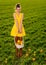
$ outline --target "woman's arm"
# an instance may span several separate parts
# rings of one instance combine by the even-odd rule
[[[16,22],[16,26],[18,27],[19,30],[18,22],[16,18],[15,13],[13,13],[14,21]]]
[[[22,32],[22,24],[24,16],[23,12],[22,15],[22,16],[19,28],[20,32]]]

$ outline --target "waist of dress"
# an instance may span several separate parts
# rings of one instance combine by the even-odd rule
[[[18,26],[20,26],[20,23],[18,23]],[[16,26],[16,23],[13,24]],[[22,25],[23,27],[23,24]]]

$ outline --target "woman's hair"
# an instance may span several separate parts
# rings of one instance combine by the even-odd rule
[[[20,8],[20,3],[17,3],[16,6],[16,8]]]

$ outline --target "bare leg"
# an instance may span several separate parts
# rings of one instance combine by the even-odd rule
[[[22,56],[22,48],[20,48],[20,52],[19,55]]]
[[[20,50],[19,55],[22,56],[22,48],[20,48]],[[20,37],[21,42],[22,41],[22,37]]]
[[[21,42],[22,41],[22,37],[20,37]]]
[[[19,57],[19,51],[17,47],[16,48],[16,56]]]
[[[19,51],[17,47],[16,48],[16,56],[19,57]],[[14,43],[17,43],[18,37],[16,37],[18,36],[14,37]]]

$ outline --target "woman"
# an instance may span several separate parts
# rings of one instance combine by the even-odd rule
[[[24,43],[23,43],[24,42],[24,37],[27,34],[25,33],[24,27],[22,23],[23,22],[23,13],[21,13],[21,7],[19,3],[18,4],[16,4],[16,9],[15,9],[15,12],[13,13],[13,17],[14,17],[14,24],[12,30],[11,30],[11,36],[14,36],[14,42],[16,47],[16,54],[18,57],[22,56],[22,49],[24,47]],[[19,49],[20,49],[20,50]],[[18,51],[19,51],[19,52]]]

